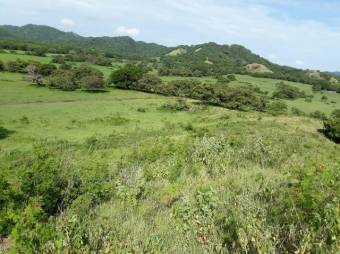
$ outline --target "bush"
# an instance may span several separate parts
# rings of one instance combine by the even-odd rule
[[[109,78],[109,84],[114,84],[116,87],[124,89],[131,89],[131,88],[136,86],[137,82],[141,79],[146,72],[144,68],[142,66],[132,65],[134,64],[129,64],[125,66],[111,73],[111,74]]]
[[[103,78],[96,76],[85,76],[87,77],[83,77],[80,82],[80,87],[81,85],[82,90],[89,91],[93,91],[91,92],[98,91],[103,91],[105,88],[105,82]]]
[[[324,132],[326,136],[337,143],[340,143],[340,116],[338,115],[339,113],[337,110],[334,115],[333,113],[332,116],[328,119],[324,121]]]
[[[11,131],[10,131],[5,128],[1,126],[0,127],[0,140],[5,138],[9,136],[10,133],[11,135]]]
[[[295,107],[292,107],[291,110],[292,114],[298,116],[305,116],[305,113],[301,110]]]
[[[156,87],[157,87],[163,83],[161,79],[156,75],[152,74],[146,74],[135,84],[136,86],[136,90],[138,90],[148,92],[156,92]]]
[[[47,79],[47,86],[51,88],[62,89],[60,90],[70,91],[75,90],[77,87],[75,80],[74,73],[71,71],[62,71],[58,70],[58,71]]]
[[[191,108],[191,106],[187,103],[185,99],[179,98],[176,102],[172,103],[168,103],[161,106],[161,109],[171,111],[189,111]]]
[[[267,112],[275,116],[288,113],[287,112],[288,108],[287,104],[283,101],[273,101],[268,105]]]
[[[61,65],[60,63],[59,69],[62,70],[71,70],[72,68],[72,66],[66,63],[62,63]]]
[[[221,75],[222,76],[218,76],[216,77],[217,83],[218,84],[226,84],[230,83],[231,80],[230,79],[225,77]]]
[[[74,76],[75,80],[79,81],[83,79],[85,77],[94,76],[99,78],[103,78],[104,76],[102,72],[97,69],[94,68],[90,66],[84,64],[79,67],[73,69]]]
[[[6,70],[10,72],[26,73],[26,68],[30,64],[19,59],[15,60],[17,61],[10,61],[6,63]]]
[[[315,118],[321,120],[326,120],[327,118],[327,116],[322,112],[318,110],[315,111],[309,114],[310,117]]]
[[[236,79],[235,75],[231,74],[230,74],[226,77],[230,80],[228,81],[236,81]]]
[[[287,84],[283,82],[281,82],[276,85],[276,89],[273,94],[274,99],[275,98],[286,99],[290,99],[294,100],[295,99],[302,98],[306,97],[306,96],[305,92],[301,91],[297,88],[293,86]]]
[[[305,168],[300,170],[296,170],[286,182],[281,187],[270,194],[271,205],[268,206],[268,222],[275,226],[279,226],[279,237],[282,241],[279,247],[282,250],[278,253],[298,253],[297,246],[304,246],[303,248],[306,253],[336,253],[332,251],[337,250],[337,238],[340,233],[338,221],[338,214],[339,172],[339,168],[330,168],[317,169]],[[286,235],[289,231],[289,236]]]
[[[38,69],[39,74],[40,74],[45,77],[48,76],[52,75],[57,69],[57,67],[53,64],[40,64],[42,65],[38,66],[39,71]]]
[[[0,71],[4,71],[5,70],[5,66],[3,62],[3,61],[0,60]]]

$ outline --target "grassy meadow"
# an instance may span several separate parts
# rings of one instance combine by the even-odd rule
[[[283,116],[275,117],[265,113],[232,111],[224,108],[203,105],[193,100],[185,100],[191,110],[182,111],[169,109],[166,105],[178,103],[177,98],[126,90],[112,89],[102,93],[88,93],[81,91],[68,92],[33,86],[23,79],[22,74],[0,72],[0,125],[9,131],[8,137],[0,139],[0,169],[19,193],[25,186],[15,179],[21,179],[25,172],[37,172],[58,177],[63,188],[61,194],[66,209],[54,216],[45,218],[43,222],[27,221],[25,215],[39,213],[39,200],[33,200],[30,209],[26,209],[23,218],[17,218],[17,223],[31,228],[30,235],[19,226],[10,237],[11,252],[16,253],[239,253],[337,253],[339,246],[338,236],[340,148],[318,131],[323,126],[321,121],[307,117]],[[318,110],[328,114],[335,108],[340,108],[340,94],[327,93],[330,103],[321,102],[321,93],[316,93],[311,103],[300,100],[286,102],[291,106],[297,107],[307,113]],[[237,80],[229,85],[249,83],[259,86],[264,91],[272,92],[277,81],[237,75]],[[21,55],[20,56],[49,63],[49,57],[36,57]],[[19,56],[1,53],[0,60],[6,61]],[[311,86],[291,83],[311,94]],[[108,75],[112,69],[105,67],[98,67]],[[215,82],[213,78],[204,78],[203,81]],[[178,77],[163,77],[168,81]]]

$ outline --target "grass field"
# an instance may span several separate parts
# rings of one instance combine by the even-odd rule
[[[187,101],[192,110],[185,111],[165,110],[162,105],[177,102],[176,98],[125,90],[111,89],[106,93],[67,92],[34,86],[23,80],[22,74],[0,72],[0,125],[8,130],[8,136],[0,138],[0,172],[23,206],[24,211],[13,209],[0,214],[16,225],[8,240],[13,253],[267,253],[336,253],[339,245],[338,232],[338,179],[340,151],[339,146],[329,140],[319,131],[323,125],[321,121],[305,117],[282,116],[274,117],[268,114],[256,112],[240,112],[218,107],[206,106],[191,100]],[[62,200],[63,210],[47,217],[41,214],[44,198],[51,200],[48,191]],[[249,82],[271,93],[277,81],[252,78],[247,76],[238,76],[233,85]],[[296,101],[290,103],[306,111],[322,110],[328,114],[332,109],[333,105],[319,103],[317,94],[311,103]],[[336,100],[339,107],[339,95],[329,93],[330,100]],[[307,92],[311,88],[301,84]],[[165,76],[165,80],[177,79]],[[210,77],[204,80],[214,82]]]

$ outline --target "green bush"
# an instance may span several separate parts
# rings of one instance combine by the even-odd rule
[[[168,103],[161,106],[162,111],[163,110],[174,111],[189,111],[192,107],[187,103],[185,99],[178,99],[176,102],[172,103]]]
[[[324,121],[324,132],[326,136],[338,143],[340,143],[340,117],[338,114],[340,113],[337,111],[335,111],[330,118]]]
[[[53,88],[59,89],[67,91],[72,91],[76,89],[78,87],[77,86],[74,74],[72,71],[65,71],[59,70],[56,72],[47,79],[46,83],[48,87]]]
[[[318,110],[315,111],[309,114],[310,117],[321,120],[326,120],[327,118],[327,116],[322,112]]]
[[[146,72],[144,68],[143,67],[131,64],[127,64],[127,65],[111,73],[111,74],[108,81],[109,84],[114,84],[116,87],[124,89],[130,89],[136,85]]]
[[[305,253],[335,253],[337,246],[336,240],[340,233],[338,217],[338,194],[340,190],[339,180],[340,182],[339,168],[326,168],[319,169],[306,168],[294,172],[287,182],[271,194],[271,202],[268,206],[268,221],[274,226],[279,228],[278,237],[283,240],[277,247],[282,253],[299,251],[298,246],[304,246]]]
[[[97,76],[93,76],[87,76],[83,77],[80,81],[80,85],[82,89],[82,90],[87,91],[93,92],[98,91],[104,91],[105,89],[105,82],[103,78]]]
[[[287,102],[281,101],[274,101],[270,103],[267,108],[267,112],[275,116],[287,113],[288,107],[286,103]]]
[[[93,76],[97,77],[102,79],[104,77],[103,73],[99,70],[90,66],[84,64],[80,66],[73,69],[72,72],[73,70],[74,79],[78,81],[79,81],[86,77]]]
[[[298,116],[305,116],[306,114],[301,110],[295,107],[292,107],[291,110],[292,114]]]
[[[290,99],[294,100],[295,99],[302,98],[306,97],[306,96],[305,92],[301,91],[297,88],[293,86],[287,84],[283,82],[281,82],[276,85],[276,89],[273,94],[274,99],[275,98],[284,99]]]
[[[3,61],[0,60],[0,71],[4,71],[5,70],[5,66],[3,62]]]

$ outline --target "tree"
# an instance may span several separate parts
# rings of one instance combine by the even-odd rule
[[[39,68],[39,73],[43,76],[45,77],[48,76],[52,75],[57,69],[57,67],[53,64],[42,64]]]
[[[302,98],[306,97],[306,96],[305,92],[301,91],[296,87],[289,85],[283,82],[279,82],[281,83],[276,84],[276,89],[273,94],[274,99],[275,98],[286,99],[291,99],[293,100],[298,98]]]
[[[128,64],[123,67],[111,73],[110,77],[109,78],[109,84],[114,84],[116,87],[125,89],[129,89],[136,85],[136,84],[143,76],[146,72],[146,71],[143,67],[131,64]]]
[[[92,75],[92,76],[83,77],[80,82],[80,85],[83,90],[88,91],[94,92],[97,91],[103,91],[105,88],[105,82],[103,78],[101,77],[96,76]]]
[[[37,66],[33,64],[31,64],[26,68],[27,74],[26,76],[29,81],[34,83],[35,84],[39,86],[42,86],[43,84],[43,78],[41,74],[40,75],[39,70]]]
[[[104,76],[102,72],[97,69],[94,68],[88,65],[83,64],[83,65],[79,66],[81,67],[74,68],[73,73],[74,71],[74,78],[78,81],[80,81],[82,78],[90,76],[95,76],[101,78]]]
[[[151,92],[155,92],[155,89],[157,86],[162,84],[162,80],[156,75],[152,74],[145,74],[138,82],[136,89],[142,91]]]
[[[70,91],[75,90],[77,87],[74,76],[74,73],[71,71],[67,71],[59,70],[47,79],[47,86],[51,88],[62,89],[60,90]]]

